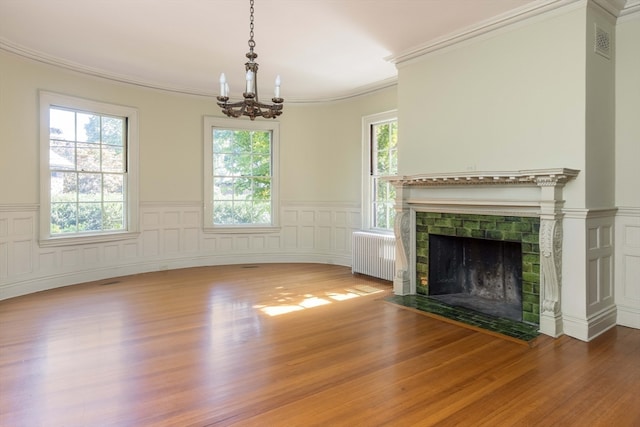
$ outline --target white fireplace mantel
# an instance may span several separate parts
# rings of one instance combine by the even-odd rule
[[[416,294],[415,255],[415,211],[462,212],[500,215],[509,213],[540,217],[539,243],[540,247],[540,332],[556,337],[563,333],[560,294],[561,296],[563,198],[562,191],[564,185],[578,175],[578,170],[563,168],[545,169],[491,172],[472,171],[468,172],[424,174],[387,177],[388,181],[396,188],[396,216],[394,230],[396,237],[396,273],[394,279],[394,292],[399,295]]]
[[[405,176],[399,176],[389,177],[388,180],[395,186],[432,186],[455,185],[518,185],[525,184],[548,185],[552,186],[557,185],[562,185],[579,174],[578,170],[563,168],[554,168],[552,169],[538,169],[534,170],[479,172],[475,171],[467,172],[424,174]]]

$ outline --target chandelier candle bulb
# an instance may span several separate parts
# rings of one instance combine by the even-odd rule
[[[276,98],[280,98],[280,90],[281,80],[280,75],[277,75],[275,80],[275,84],[274,97]]]
[[[220,96],[224,97],[227,96],[226,89],[228,87],[226,83],[226,77],[224,73],[221,73],[219,81],[220,85]]]
[[[246,74],[246,92],[249,93],[253,93],[253,73],[250,69]]]

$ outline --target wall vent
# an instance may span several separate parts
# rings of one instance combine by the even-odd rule
[[[611,45],[610,34],[596,24],[595,29],[594,52],[610,60],[611,49]]]

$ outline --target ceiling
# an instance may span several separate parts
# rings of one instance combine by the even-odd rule
[[[45,62],[125,82],[186,93],[211,96],[217,94],[219,74],[225,72],[233,98],[239,97],[244,83],[244,65],[249,33],[249,0],[0,0],[0,48]],[[275,76],[281,74],[284,102],[316,102],[342,99],[392,84],[396,77],[396,62],[424,52],[447,41],[475,33],[494,24],[556,4],[565,4],[575,0],[255,0],[255,51],[259,56],[259,91],[263,99],[272,96]]]

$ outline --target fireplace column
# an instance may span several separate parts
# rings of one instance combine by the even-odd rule
[[[557,337],[563,334],[560,294],[561,285],[562,253],[562,209],[563,205],[562,190],[564,183],[555,176],[537,177],[536,182],[541,189],[540,208],[540,229],[539,233],[540,255],[540,331],[547,335]]]
[[[415,282],[411,280],[409,264],[410,256],[414,256],[411,252],[410,238],[411,234],[411,224],[410,211],[404,197],[405,187],[400,185],[396,187],[396,192],[394,233],[396,237],[396,258],[395,262],[396,268],[393,285],[395,295],[401,295],[416,294]]]

